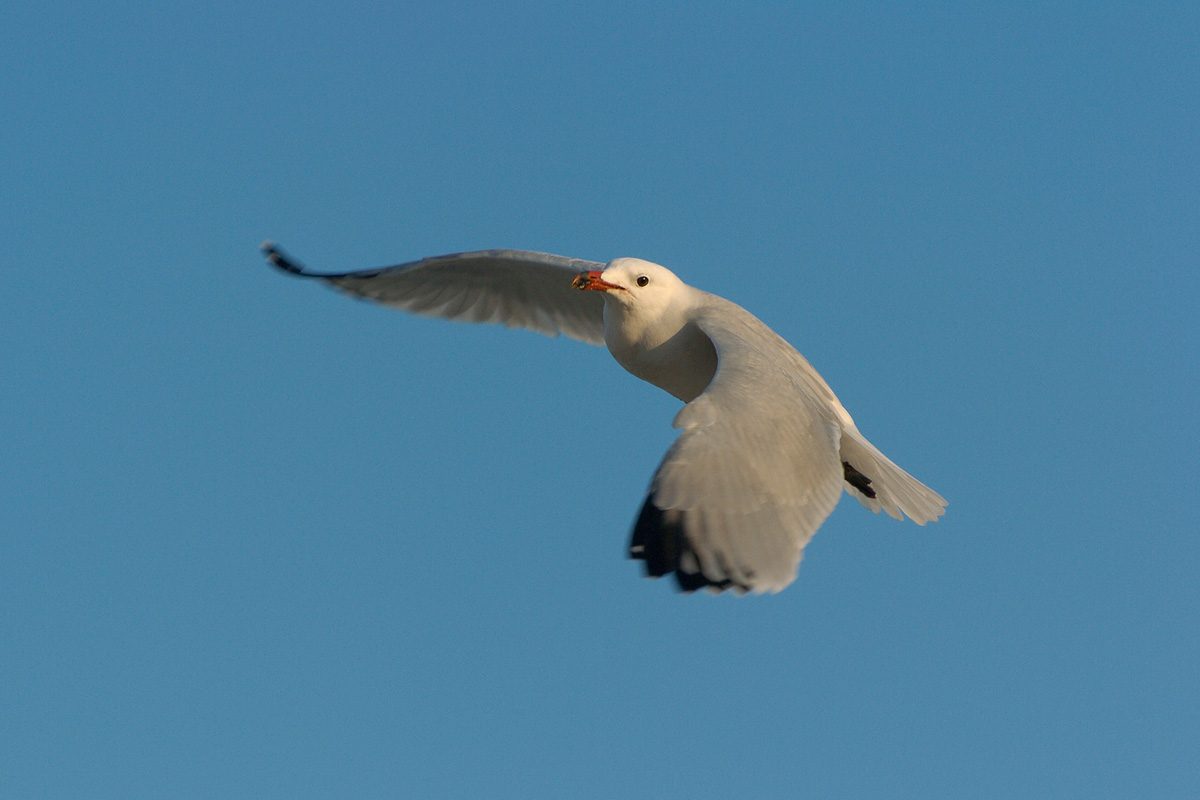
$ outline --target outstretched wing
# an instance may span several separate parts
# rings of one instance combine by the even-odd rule
[[[315,273],[288,259],[272,242],[266,242],[261,247],[271,265],[292,274],[325,280],[346,292],[418,314],[468,322],[497,323],[516,328],[524,328],[552,336],[563,335],[595,345],[604,344],[603,294],[572,289],[572,278],[581,271],[604,269],[600,263],[529,251],[493,250],[444,255],[383,268],[343,273]]]
[[[694,321],[715,346],[719,364],[709,387],[679,412],[673,425],[683,429],[657,471],[631,538],[630,557],[644,560],[648,574],[655,577],[674,572],[680,588],[775,592],[793,582],[804,547],[834,508],[842,491],[845,473],[838,454],[840,429],[827,397],[828,387],[798,352],[757,319],[734,304],[712,297],[710,306],[700,309]]]

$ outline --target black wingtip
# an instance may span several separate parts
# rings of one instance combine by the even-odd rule
[[[729,579],[713,580],[707,577],[698,568],[698,562],[684,531],[683,518],[681,512],[665,512],[656,506],[652,495],[646,499],[632,532],[629,550],[629,558],[643,561],[646,575],[655,579],[673,573],[679,590],[688,594],[700,589],[720,592],[731,588],[741,593],[747,591],[749,587],[739,585]],[[691,567],[683,566],[690,561]]]
[[[313,273],[309,273],[300,265],[287,258],[273,241],[267,240],[260,245],[260,249],[263,253],[268,263],[280,270],[288,273],[304,277],[317,277]]]

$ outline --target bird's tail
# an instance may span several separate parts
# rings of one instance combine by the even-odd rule
[[[840,445],[840,453],[846,473],[845,490],[874,512],[884,511],[894,518],[902,519],[904,514],[920,525],[933,521],[945,513],[946,500],[911,476],[885,456],[854,427],[843,429]]]

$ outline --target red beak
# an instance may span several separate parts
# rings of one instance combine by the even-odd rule
[[[622,290],[625,288],[605,281],[601,279],[602,272],[593,270],[581,272],[573,279],[572,284],[573,288],[584,290],[608,291],[615,290]]]

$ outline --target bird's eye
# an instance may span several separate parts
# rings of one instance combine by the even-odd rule
[[[637,277],[636,282],[639,287],[645,287],[649,282],[649,278],[644,275]]]

